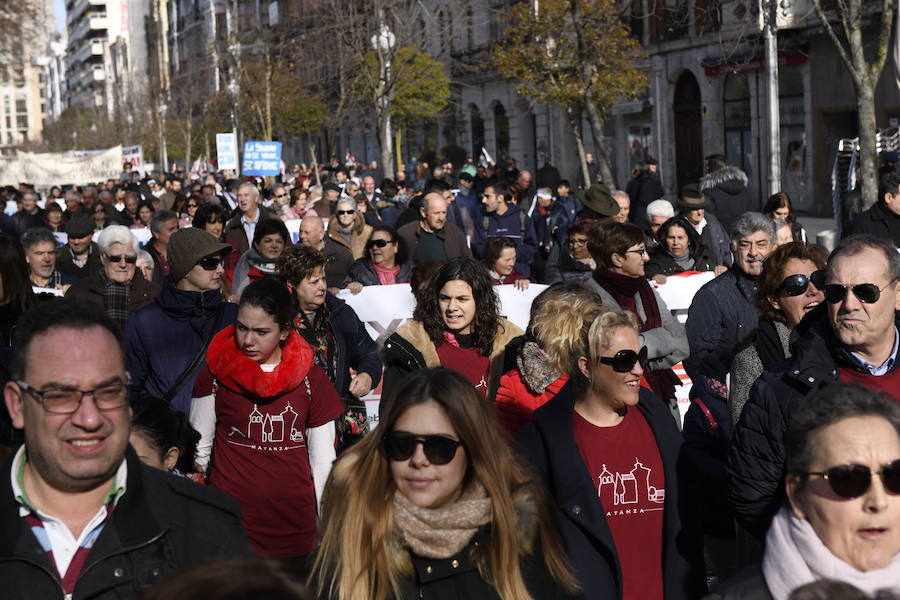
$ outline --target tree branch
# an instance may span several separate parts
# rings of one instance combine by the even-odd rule
[[[813,0],[813,4],[815,11],[828,35],[831,39],[840,57],[847,67],[855,83],[860,84],[860,78],[857,73],[854,65],[847,52],[831,25],[826,14],[821,5],[821,0]]]

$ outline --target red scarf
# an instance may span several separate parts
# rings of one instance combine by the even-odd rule
[[[658,305],[654,293],[647,280],[643,277],[631,277],[613,272],[604,268],[599,268],[594,271],[594,280],[612,296],[622,309],[627,310],[635,314],[640,324],[640,332],[647,331],[661,327],[662,323]],[[645,370],[645,377],[653,392],[663,399],[667,400],[673,398],[675,394],[675,386],[680,385],[680,380],[670,368],[658,370]],[[635,297],[639,293],[641,302],[645,317],[642,322],[638,312]]]
[[[259,398],[271,398],[291,391],[299,386],[314,363],[312,349],[301,336],[292,330],[282,346],[282,354],[280,362],[271,373],[265,373],[257,363],[248,357],[238,348],[233,327],[228,327],[214,337],[207,352],[207,360],[210,372],[219,383],[244,396]]]
[[[396,265],[393,267],[384,267],[373,262],[372,261],[372,266],[378,276],[381,285],[391,285],[396,283],[396,278],[400,270],[400,265]]]

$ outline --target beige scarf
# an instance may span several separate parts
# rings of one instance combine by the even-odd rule
[[[424,508],[415,506],[399,491],[395,492],[393,503],[395,527],[402,543],[418,556],[427,558],[446,559],[460,552],[469,542],[480,527],[491,520],[491,500],[480,483],[473,482],[459,500],[451,505],[435,509]]]

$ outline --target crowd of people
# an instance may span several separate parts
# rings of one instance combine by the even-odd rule
[[[439,598],[688,600],[900,598],[900,254],[890,232],[850,230],[831,252],[810,243],[784,192],[756,205],[745,175],[718,155],[707,157],[707,175],[667,199],[651,156],[622,191],[596,181],[576,190],[548,160],[539,170],[421,163],[385,178],[374,165],[350,169],[335,160],[316,173],[300,164],[277,181],[124,174],[101,185],[52,189],[43,197],[26,185],[1,192],[13,214],[0,216],[0,367],[5,399],[0,438],[6,473],[0,480],[0,581],[8,598],[314,598],[340,600]],[[411,318],[373,339],[346,299],[367,287],[408,284],[416,305]],[[656,289],[672,277],[708,272],[682,322]],[[504,316],[495,285],[521,293],[540,283],[524,331]],[[856,219],[856,230],[900,205],[900,175],[887,172],[877,206]],[[679,364],[691,379],[688,410],[678,409]],[[364,399],[381,393],[376,415]]]

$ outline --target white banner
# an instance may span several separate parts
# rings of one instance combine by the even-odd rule
[[[47,186],[71,184],[84,185],[112,179],[118,180],[123,164],[122,146],[116,146],[110,149],[87,155],[77,157],[75,152],[52,153],[40,153],[18,152],[16,158],[0,160],[0,185],[17,185],[23,182],[38,186]]]

